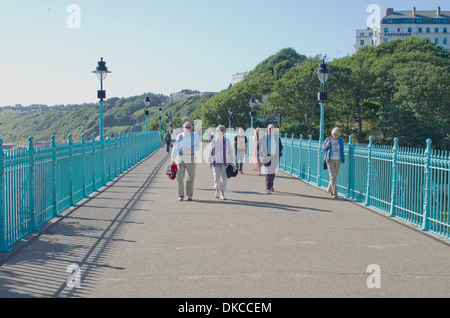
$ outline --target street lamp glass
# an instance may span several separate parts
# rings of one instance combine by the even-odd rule
[[[97,76],[99,80],[104,80],[106,77],[108,73],[112,73],[107,69],[106,64],[107,63],[103,61],[103,56],[100,61],[99,61],[95,71],[92,71],[92,73],[96,73]]]
[[[324,60],[322,64],[321,63],[319,69],[317,70],[317,74],[319,81],[323,84],[326,82],[330,74],[326,63],[325,65]]]
[[[146,107],[148,107],[150,103],[150,100],[148,96],[145,98],[145,99],[144,103]]]

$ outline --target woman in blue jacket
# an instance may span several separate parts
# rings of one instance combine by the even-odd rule
[[[341,164],[345,162],[344,150],[344,146],[343,139],[338,136],[340,136],[340,132],[339,128],[335,127],[332,131],[332,136],[325,139],[323,149],[324,152],[326,152],[325,156],[325,160],[329,171],[330,180],[327,191],[333,198],[337,198],[337,180],[338,174]]]

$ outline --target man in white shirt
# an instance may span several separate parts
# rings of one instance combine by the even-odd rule
[[[275,132],[275,128],[273,124],[271,124],[267,128],[268,132],[260,138],[259,145],[259,154],[262,164],[261,168],[261,172],[265,174],[266,190],[267,195],[274,192],[273,183],[274,183],[275,175],[278,167],[279,159],[282,155],[282,144],[279,135]]]
[[[199,135],[191,130],[194,128],[190,122],[185,122],[183,125],[183,132],[178,135],[175,140],[171,156],[172,160],[172,163],[176,163],[178,166],[177,178],[178,186],[179,199],[181,202],[184,198],[185,194],[184,180],[186,170],[187,171],[186,184],[186,196],[188,201],[192,201],[193,191],[195,176],[195,154],[200,148],[200,142]]]

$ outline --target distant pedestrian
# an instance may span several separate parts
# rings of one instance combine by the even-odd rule
[[[244,135],[244,131],[243,127],[238,129],[239,134],[235,136],[234,141],[234,149],[236,157],[236,165],[237,169],[240,174],[243,174],[243,167],[245,156],[247,152],[248,144],[248,140],[246,136]]]
[[[163,130],[159,130],[159,135],[162,146],[164,146],[164,132]]]
[[[260,128],[256,128],[255,131],[253,138],[252,153],[251,164],[252,162],[252,170],[260,172],[262,163],[261,162],[259,156],[259,144],[260,132]]]
[[[273,186],[276,172],[278,168],[279,159],[282,155],[282,151],[283,147],[278,133],[275,132],[275,128],[273,124],[269,124],[267,130],[267,134],[260,137],[259,144],[259,153],[262,164],[261,168],[261,172],[265,174],[266,190],[267,195],[275,191]]]
[[[184,178],[187,171],[186,182],[186,194],[188,202],[192,200],[195,176],[195,154],[200,148],[200,142],[198,133],[191,132],[193,125],[189,122],[185,122],[183,125],[183,132],[177,135],[173,147],[171,157],[173,162],[175,162],[178,166],[177,176],[179,200],[182,201],[185,195]]]
[[[218,199],[226,200],[225,194],[224,194],[227,188],[227,172],[226,170],[229,165],[234,166],[234,153],[232,145],[229,139],[224,137],[225,132],[225,128],[222,124],[216,127],[216,137],[212,139],[208,156],[208,163],[210,168],[213,169],[214,184],[214,188],[216,189],[215,197]]]
[[[164,136],[164,140],[166,144],[166,152],[168,153],[170,151],[170,147],[172,140],[171,134],[169,129],[167,129],[165,134]]]
[[[329,173],[330,179],[327,191],[333,198],[337,198],[337,179],[339,171],[341,164],[345,162],[344,150],[344,146],[343,139],[339,137],[340,135],[340,131],[338,127],[335,127],[332,131],[331,137],[326,138],[322,149],[325,153],[325,159]]]

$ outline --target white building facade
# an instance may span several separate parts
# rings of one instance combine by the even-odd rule
[[[237,73],[232,76],[232,84],[233,86],[240,82],[241,81],[247,76],[249,72],[243,72],[241,73]]]
[[[381,19],[380,26],[373,29],[357,30],[355,47],[356,51],[363,46],[374,46],[394,40],[401,39],[405,39],[410,37],[427,38],[433,43],[442,47],[448,51],[450,48],[450,11],[441,11],[440,7],[432,11],[418,11],[415,7],[410,11],[396,11],[392,8],[388,8],[385,17]]]

